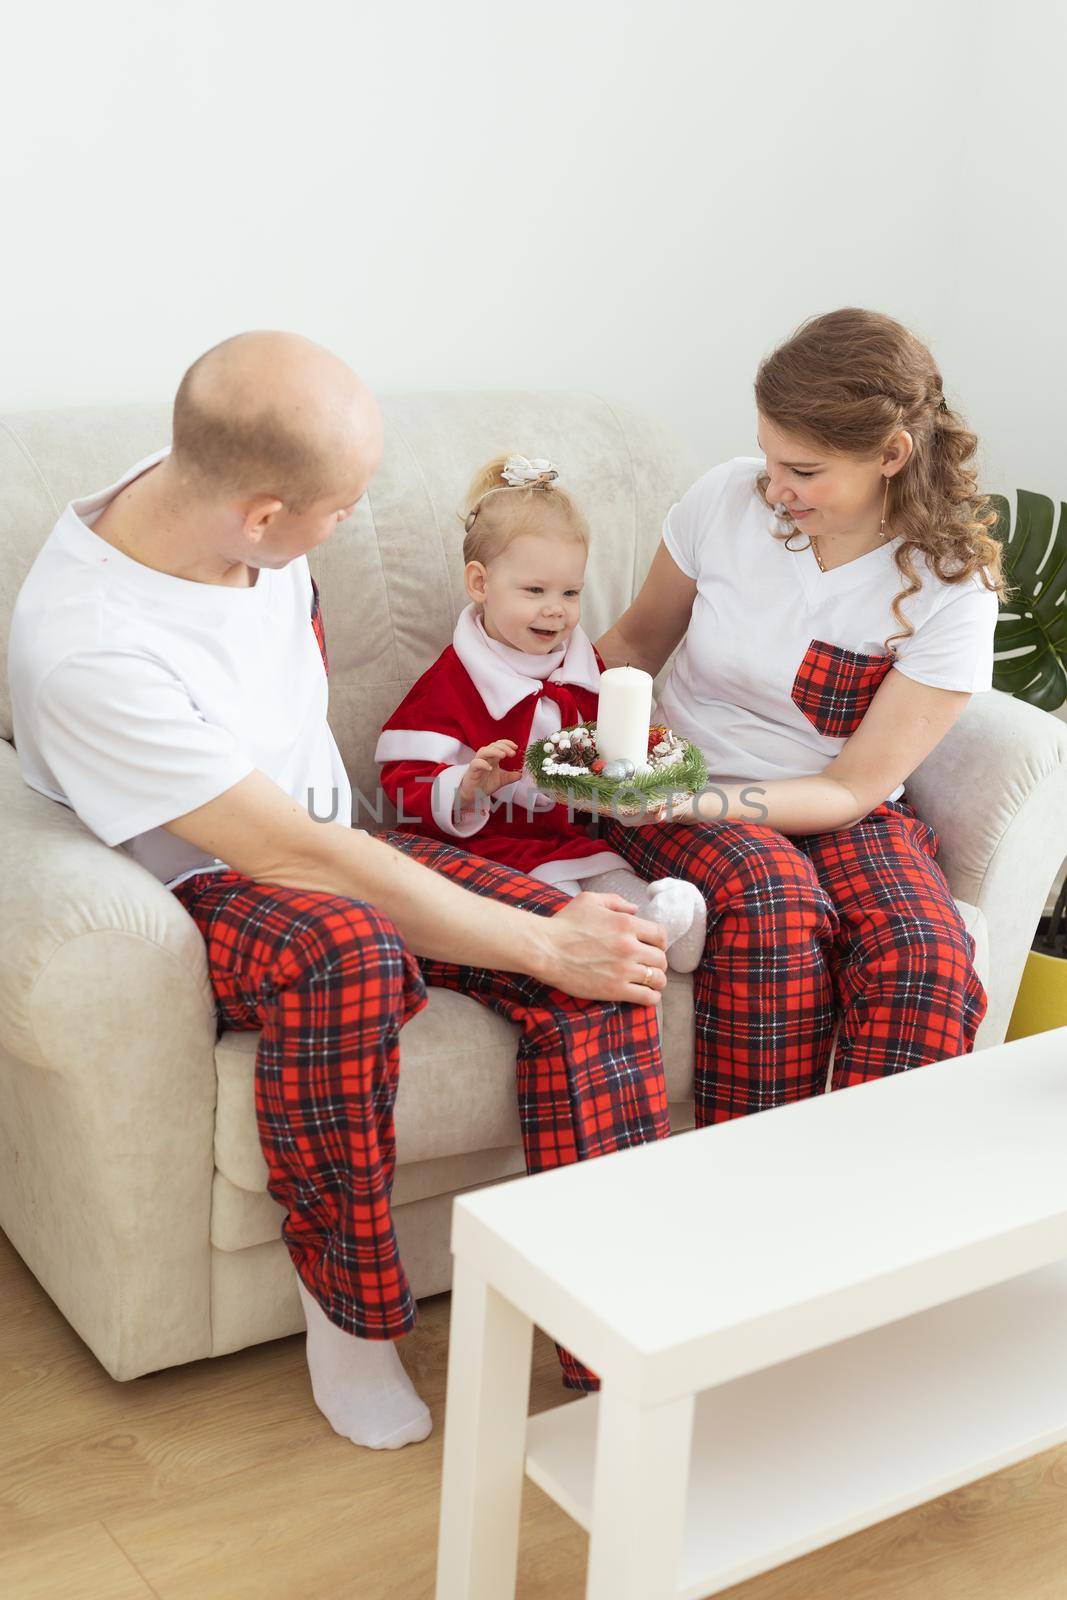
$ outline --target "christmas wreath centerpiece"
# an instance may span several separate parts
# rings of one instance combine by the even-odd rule
[[[649,728],[646,765],[640,771],[629,759],[603,761],[597,749],[595,720],[588,720],[532,743],[525,752],[524,768],[542,792],[580,811],[619,816],[633,816],[681,802],[705,787],[708,775],[704,756],[698,747],[677,737],[669,728],[655,723]]]

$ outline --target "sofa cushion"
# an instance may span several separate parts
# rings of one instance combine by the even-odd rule
[[[392,1197],[394,1209],[426,1199],[481,1186],[525,1172],[522,1146],[406,1164],[397,1170]],[[213,1177],[210,1235],[212,1245],[225,1252],[242,1249],[278,1238],[285,1211],[266,1191],[254,1193],[236,1186],[218,1170]]]
[[[395,1114],[398,1165],[514,1145],[521,1142],[514,1079],[518,1028],[466,996],[436,988],[431,990],[427,1006],[406,1024],[401,1035],[401,1069]],[[268,1175],[257,1137],[254,1107],[254,1066],[258,1032],[225,1032],[216,1046],[218,1085],[215,1142],[215,1167],[240,1189],[263,1191]]]
[[[518,1147],[522,1142],[515,1091],[515,1062],[519,1029],[476,1001],[447,989],[431,988],[426,1007],[406,1024],[401,1034],[400,1079],[395,1109],[398,1185],[405,1165],[478,1152]],[[237,1189],[258,1193],[266,1190],[267,1170],[259,1145],[254,1110],[254,1070],[259,1031],[237,1032],[226,1031],[215,1046],[218,1088],[215,1134],[215,1166]],[[692,983],[689,977],[671,973],[663,1005],[663,1038],[670,1100],[688,1100],[692,1092]]]
[[[522,1175],[526,1171],[522,1146],[408,1164],[397,1171],[392,1197],[394,1214],[398,1220],[406,1208]],[[279,1239],[284,1210],[265,1192],[254,1193],[239,1189],[217,1170],[213,1178],[210,1240],[216,1250],[228,1253],[255,1247]],[[681,1132],[693,1128],[694,1120],[692,1101],[673,1104],[670,1109],[672,1132]]]
[[[393,1198],[395,1206],[458,1190],[523,1170],[514,1074],[518,1028],[467,996],[432,987],[426,1006],[401,1031],[400,1080],[396,1103],[397,1170]],[[218,1085],[215,1132],[215,1181],[212,1210],[212,1243],[230,1251],[276,1237],[282,1211],[266,1193],[267,1169],[259,1146],[254,1109],[254,1073],[259,1031],[235,1032],[225,1031],[215,1048]],[[666,1077],[674,1130],[692,1124],[682,1114],[693,1095],[693,1033],[692,978],[670,972],[662,1003],[661,1024]],[[988,981],[989,939],[985,916],[973,905],[958,901],[961,916],[976,942],[975,966],[984,983]]]

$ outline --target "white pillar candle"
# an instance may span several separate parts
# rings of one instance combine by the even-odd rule
[[[653,687],[653,677],[643,670],[625,666],[605,670],[600,677],[596,740],[599,756],[606,762],[625,758],[633,763],[636,772],[648,771],[649,764],[647,758]]]

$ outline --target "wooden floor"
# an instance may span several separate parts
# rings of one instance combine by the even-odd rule
[[[0,1234],[0,1595],[5,1600],[368,1600],[428,1600],[432,1598],[448,1330],[448,1296],[423,1302],[420,1326],[401,1348],[408,1369],[433,1412],[435,1431],[423,1444],[381,1454],[360,1449],[334,1435],[312,1404],[299,1337],[119,1385],[107,1377]],[[1067,1600],[1067,1449],[1062,1447],[728,1591],[729,1600]],[[526,1482],[517,1595],[523,1600],[579,1600],[584,1592],[586,1536],[532,1484]],[[530,1408],[538,1412],[564,1399],[552,1346],[537,1334]]]

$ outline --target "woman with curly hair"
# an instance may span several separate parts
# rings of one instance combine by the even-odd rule
[[[835,1027],[839,1026],[832,1087],[845,1087],[971,1051],[987,1000],[973,967],[974,947],[936,860],[938,839],[906,803],[905,781],[951,728],[973,693],[991,688],[994,630],[1004,582],[987,498],[978,493],[972,462],[978,441],[947,403],[935,357],[913,334],[888,316],[848,307],[810,320],[760,365],[755,384],[760,457],[738,457],[712,468],[670,509],[654,561],[637,599],[597,645],[607,666],[629,662],[656,675],[685,635],[660,699],[656,718],[704,749],[713,786],[685,809],[634,828],[607,819],[601,835],[643,878],[684,877],[703,888],[708,906],[707,949],[694,977],[697,1124],[707,1124],[811,1096],[825,1085]]]

